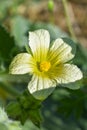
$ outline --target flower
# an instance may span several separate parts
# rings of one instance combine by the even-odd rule
[[[48,31],[43,29],[40,29],[33,32],[29,32],[29,46],[31,50],[31,53],[21,53],[16,56],[13,60],[10,66],[10,70],[9,68],[11,74],[23,74],[28,73],[32,75],[32,78],[28,85],[28,88],[31,94],[33,94],[34,97],[41,100],[45,99],[48,95],[52,93],[53,89],[58,85],[56,84],[64,84],[72,82],[74,82],[81,79],[83,77],[82,73],[79,68],[75,65],[67,63],[67,62],[71,60],[74,56],[72,53],[72,47],[67,44],[60,38],[56,39],[52,45],[50,43],[50,36]]]

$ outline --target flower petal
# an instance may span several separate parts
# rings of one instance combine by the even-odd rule
[[[59,75],[56,80],[58,81],[56,82],[61,84],[62,82],[64,84],[65,83],[69,83],[74,82],[81,79],[83,77],[82,73],[79,68],[75,65],[65,64],[62,68],[62,70],[60,74]]]
[[[33,54],[34,58],[38,60],[39,61],[41,61],[41,59],[44,60],[45,59],[49,48],[50,40],[50,36],[48,31],[43,29],[41,29],[33,32],[29,32],[29,45]]]
[[[32,58],[30,54],[26,53],[21,53],[16,56],[15,57],[11,63],[11,64],[9,68],[9,73],[14,74],[23,74],[27,73],[32,72],[34,64],[32,61]]]
[[[53,83],[50,79],[41,77],[39,76],[33,75],[32,80],[29,82],[28,87],[28,88],[30,92],[36,99],[43,100],[49,96],[55,88],[56,85],[54,81]]]
[[[50,49],[48,55],[48,60],[49,60],[53,63],[57,64],[64,63],[72,59],[74,56],[71,52],[72,49],[71,46],[67,45],[69,44],[63,43],[65,42],[61,39],[60,38],[56,39],[54,43]]]

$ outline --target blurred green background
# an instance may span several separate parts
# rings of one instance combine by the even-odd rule
[[[49,0],[0,0],[0,104],[6,106],[10,101],[15,100],[16,96],[21,92],[21,93],[27,88],[28,78],[27,76],[19,77],[13,78],[15,77],[8,76],[8,71],[9,65],[14,56],[19,53],[24,52],[26,51],[25,46],[28,42],[28,32],[31,31],[42,28],[48,30],[50,34],[51,38],[51,41],[54,40],[59,37],[67,37],[71,38],[69,29],[66,20],[65,11],[63,5],[62,0],[55,0],[50,5]],[[41,111],[43,120],[41,124],[41,130],[87,130],[87,75],[87,28],[86,30],[87,24],[87,20],[86,14],[87,16],[87,1],[85,0],[81,1],[75,0],[68,0],[67,3],[67,8],[69,12],[70,21],[73,28],[74,34],[77,40],[76,42],[75,40],[76,46],[76,55],[73,62],[81,69],[84,75],[83,79],[81,81],[70,84],[68,86],[64,87],[60,86],[56,88],[52,95],[42,103]],[[23,127],[23,130],[38,130],[39,128],[34,125],[31,121],[32,119],[26,121]],[[75,87],[80,89],[73,90],[75,89]],[[74,40],[73,37],[72,40]],[[41,119],[36,119],[39,120]]]

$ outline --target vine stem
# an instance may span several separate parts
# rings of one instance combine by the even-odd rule
[[[74,31],[72,27],[71,21],[69,16],[68,9],[67,11],[68,5],[67,0],[62,0],[62,1],[64,8],[66,20],[67,24],[70,34],[74,41],[75,40],[77,43],[77,39],[75,35]]]

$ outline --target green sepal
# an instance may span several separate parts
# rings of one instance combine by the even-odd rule
[[[41,105],[41,101],[38,100],[33,97],[28,91],[29,90],[25,90],[19,97],[18,96],[15,102],[14,101],[9,104],[8,105],[6,108],[6,110],[8,114],[11,118],[19,120],[23,125],[26,121],[26,120],[30,119],[37,127],[40,127],[40,124],[42,120],[40,112]]]

